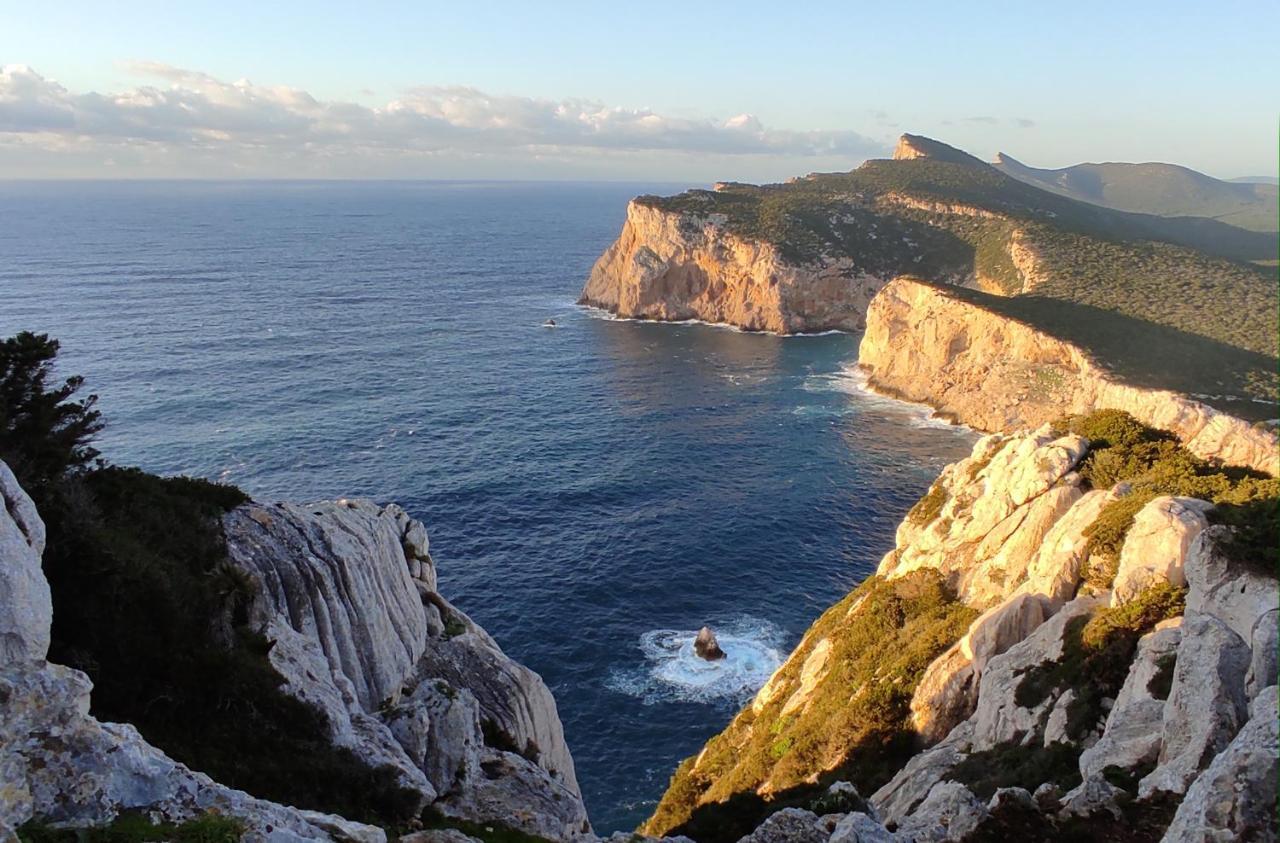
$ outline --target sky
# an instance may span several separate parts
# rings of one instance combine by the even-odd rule
[[[1254,2],[912,2],[488,2],[243,2],[0,1],[0,178],[442,178],[774,181],[805,172],[849,169],[869,157],[886,157],[903,131],[929,135],[988,159],[1000,150],[1033,166],[1058,167],[1085,161],[1168,161],[1226,178],[1277,175],[1277,81],[1280,77],[1280,2]]]

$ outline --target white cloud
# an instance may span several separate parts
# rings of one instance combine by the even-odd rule
[[[691,156],[847,159],[849,165],[886,150],[886,145],[851,131],[797,131],[770,129],[746,113],[723,121],[670,117],[645,109],[620,108],[581,99],[555,100],[493,95],[469,87],[419,87],[379,107],[318,99],[301,89],[255,85],[246,79],[228,83],[207,74],[152,62],[130,62],[127,71],[158,82],[114,93],[76,93],[22,64],[0,68],[0,147],[53,161],[61,154],[80,163],[124,159],[145,170],[147,161],[186,161],[249,173],[291,171],[302,162],[344,162],[349,169],[362,159],[376,160],[385,171],[427,157],[516,160],[607,158]]]

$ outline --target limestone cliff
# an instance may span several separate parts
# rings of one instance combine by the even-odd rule
[[[351,750],[370,767],[390,767],[418,804],[446,817],[492,823],[555,841],[592,837],[552,695],[537,675],[506,657],[493,639],[438,593],[425,527],[394,506],[381,507],[367,501],[338,501],[307,506],[244,504],[224,517],[228,561],[252,580],[249,621],[270,643],[268,658],[285,682],[283,690],[323,713],[333,744]],[[101,826],[125,811],[143,811],[156,819],[179,822],[214,812],[242,820],[250,840],[386,840],[384,831],[337,817],[275,804],[223,786],[167,757],[127,724],[101,723],[89,715],[90,680],[81,672],[45,662],[52,618],[48,586],[40,569],[45,525],[5,464],[0,465],[0,641],[4,648],[0,671],[0,839],[29,819],[69,827]]]
[[[859,329],[867,304],[887,278],[855,270],[852,259],[831,259],[799,264],[783,256],[777,247],[765,241],[741,237],[726,229],[724,216],[673,213],[634,200],[628,205],[626,222],[616,242],[596,261],[579,302],[603,309],[622,317],[669,321],[696,320],[733,325],[749,330],[788,333]]]
[[[1190,398],[1165,390],[1145,389],[1119,382],[1080,348],[1023,323],[952,296],[935,285],[902,276],[886,286],[871,304],[857,362],[868,374],[872,386],[906,399],[929,404],[944,416],[985,431],[1002,431],[1036,427],[1061,415],[1104,409],[1120,409],[1152,426],[1174,432],[1196,455],[1275,474],[1280,473],[1280,447],[1275,434]]]
[[[716,835],[740,813],[770,817],[746,838],[754,843],[799,839],[808,841],[1017,839],[1046,841],[1082,834],[1124,840],[1139,825],[1148,834],[1167,828],[1163,841],[1275,839],[1274,790],[1277,781],[1276,648],[1279,587],[1275,577],[1232,542],[1231,530],[1210,524],[1209,501],[1147,493],[1140,480],[1093,486],[1120,457],[1083,435],[1046,428],[982,438],[968,458],[949,466],[904,521],[874,577],[822,616],[754,700],[725,730],[679,768],[646,831],[686,831],[701,840],[736,840],[742,831]],[[1097,529],[1121,509],[1135,514],[1108,565]],[[869,718],[882,718],[883,729],[859,732]],[[860,653],[874,651],[874,664],[857,669]],[[857,782],[870,797],[862,800],[842,778]]]

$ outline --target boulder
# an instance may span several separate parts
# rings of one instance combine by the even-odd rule
[[[1118,820],[1123,817],[1119,805],[1118,799],[1124,792],[1110,783],[1101,775],[1094,775],[1085,779],[1082,784],[1062,796],[1060,816],[1090,817],[1106,811]]]
[[[1186,841],[1273,840],[1277,839],[1276,796],[1280,781],[1277,768],[1280,751],[1277,711],[1280,701],[1275,684],[1260,692],[1251,707],[1251,718],[1231,742],[1194,781],[1188,789],[1163,839],[1167,843],[1182,843]]]
[[[1145,635],[1139,640],[1136,654],[1116,701],[1108,715],[1102,736],[1097,743],[1083,751],[1080,757],[1080,772],[1086,779],[1112,766],[1131,770],[1156,761],[1161,749],[1165,699],[1154,695],[1149,686],[1158,673],[1175,657],[1181,640],[1180,624],[1165,626]]]
[[[833,833],[818,816],[812,812],[798,808],[786,808],[772,814],[750,834],[742,838],[738,843],[827,843]]]
[[[549,776],[543,768],[518,754],[485,747],[480,750],[478,774],[431,806],[446,817],[483,823],[489,821],[513,828],[528,835],[555,841],[570,841],[589,835],[591,828],[581,798],[564,783]]]
[[[1184,568],[1191,544],[1208,525],[1205,513],[1212,508],[1212,504],[1195,498],[1162,496],[1150,501],[1137,513],[1124,541],[1112,589],[1111,606],[1118,606],[1131,601],[1152,585],[1165,581],[1179,588],[1186,584]]]
[[[958,725],[941,743],[914,755],[892,779],[869,797],[878,817],[887,825],[899,823],[927,798],[932,789],[946,778],[952,769],[967,757],[972,747],[973,726],[971,720]]]
[[[1040,810],[1038,803],[1031,793],[1022,787],[1001,787],[994,792],[987,805],[988,812],[994,812],[998,810],[1012,809],[1032,811]]]
[[[1187,613],[1209,614],[1222,621],[1252,647],[1247,687],[1251,699],[1264,688],[1275,683],[1277,674],[1276,611],[1280,603],[1280,585],[1275,578],[1256,573],[1236,560],[1230,559],[1218,548],[1229,533],[1227,527],[1215,526],[1203,531],[1192,544],[1188,552],[1185,571],[1188,586]]]
[[[894,834],[890,832],[879,822],[868,814],[861,812],[852,812],[840,819],[830,837],[827,843],[894,843]]]
[[[41,561],[45,540],[45,527],[33,503],[6,464],[0,461],[0,556],[0,665],[44,660],[49,649],[52,609],[50,590],[41,568]]]
[[[1139,796],[1144,799],[1159,789],[1182,794],[1199,771],[1229,743],[1246,720],[1247,710],[1244,683],[1250,660],[1249,646],[1221,620],[1207,615],[1189,615],[1184,619],[1169,698],[1163,709],[1160,753],[1157,767],[1139,782]]]
[[[961,841],[974,832],[988,815],[986,807],[967,787],[956,782],[945,781],[934,786],[921,804],[899,824],[895,834],[896,839],[924,843],[928,841]]]
[[[712,630],[707,626],[703,626],[698,632],[694,642],[694,651],[698,657],[708,661],[713,661],[725,658],[725,653],[721,648]]]
[[[1093,613],[1103,602],[1095,597],[1080,597],[1067,604],[1056,614],[1036,629],[1030,636],[1001,655],[992,658],[981,678],[978,701],[972,718],[974,751],[992,749],[1002,744],[1015,743],[1025,744],[1043,741],[1045,725],[1056,699],[1052,694],[1029,708],[1024,707],[1017,701],[1017,691],[1027,672],[1043,663],[1056,661],[1062,657],[1067,624],[1074,618]]]

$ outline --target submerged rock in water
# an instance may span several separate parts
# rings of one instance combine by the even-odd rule
[[[726,655],[720,646],[713,632],[708,626],[704,626],[699,631],[694,643],[694,649],[697,656],[708,661],[723,659]]]

